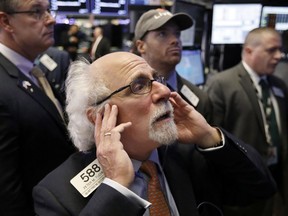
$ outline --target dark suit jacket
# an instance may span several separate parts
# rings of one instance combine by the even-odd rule
[[[54,88],[64,96],[64,85],[67,75],[68,69],[70,65],[71,60],[68,52],[63,50],[60,50],[55,47],[49,47],[40,57],[44,54],[46,54],[50,57],[57,63],[57,67],[52,71],[51,71],[44,65],[43,65],[40,61],[39,66],[45,74],[48,80]]]
[[[211,202],[220,207],[223,204],[236,204],[244,205],[254,200],[271,196],[275,191],[275,184],[260,157],[252,147],[244,144],[227,133],[226,134],[226,142],[224,147],[219,150],[204,152],[200,152],[195,149],[195,145],[174,144],[168,147],[162,147],[158,149],[159,157],[166,177],[180,215],[185,216],[198,215],[196,206],[204,201]],[[143,215],[145,210],[135,203],[134,199],[129,199],[107,185],[101,184],[92,194],[85,198],[70,184],[70,180],[91,162],[95,159],[95,150],[88,153],[79,152],[73,155],[64,163],[44,178],[38,185],[34,187],[33,194],[36,214],[42,216],[90,215],[101,216],[130,216]],[[212,216],[216,214],[210,214]]]
[[[180,92],[180,91],[184,84],[185,85],[199,98],[199,102],[195,108],[198,112],[202,114],[209,123],[212,117],[212,104],[207,93],[202,90],[198,87],[193,84],[182,77],[177,73],[177,78],[178,92],[181,96],[183,98],[190,104],[193,106],[187,97]]]
[[[266,155],[268,145],[266,142],[264,127],[262,116],[255,88],[248,73],[243,66],[242,62],[234,67],[211,77],[207,84],[207,90],[213,105],[213,123],[224,128],[247,143],[255,147],[259,151],[262,156]],[[281,136],[282,140],[281,146],[282,165],[286,164],[287,157],[288,133],[288,97],[287,88],[283,82],[278,78],[274,76],[269,76],[268,78],[270,83],[277,88],[282,90],[284,96],[275,95],[279,108],[281,128],[282,130]]]
[[[62,120],[53,102],[36,86],[9,61],[0,53],[0,156],[0,171],[1,175],[0,180],[0,216],[33,215],[32,211],[33,209],[32,202],[32,189],[43,177],[66,159],[74,150],[68,136],[65,124]]]
[[[95,60],[101,57],[102,56],[106,55],[106,54],[110,53],[110,42],[106,37],[102,37],[102,38],[99,43],[95,52],[95,57],[94,61]],[[92,46],[90,47],[92,47],[94,43],[92,43]]]

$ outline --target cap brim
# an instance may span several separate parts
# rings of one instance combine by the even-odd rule
[[[176,13],[178,14],[174,14],[167,22],[171,20],[175,21],[178,26],[179,26],[180,30],[184,30],[189,28],[193,25],[193,21],[192,17],[184,13]]]

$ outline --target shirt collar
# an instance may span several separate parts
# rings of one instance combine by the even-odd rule
[[[254,84],[254,85],[258,86],[260,79],[267,79],[267,76],[262,76],[260,77],[246,62],[242,61],[242,63],[245,69],[248,73],[251,79]]]
[[[160,163],[158,154],[158,150],[157,149],[153,150],[149,158],[147,159],[150,160],[159,165],[160,167]],[[136,171],[137,173],[140,168],[142,164],[142,161],[134,160],[136,159],[131,159],[134,169],[135,173]]]
[[[1,43],[0,44],[0,52],[10,61],[23,73],[27,76],[29,77],[30,76],[29,73],[33,67],[33,62],[30,61],[24,57],[8,47]]]
[[[175,69],[170,75],[167,80],[167,85],[168,83],[170,87],[171,87],[176,91],[178,91],[177,79],[177,75]]]

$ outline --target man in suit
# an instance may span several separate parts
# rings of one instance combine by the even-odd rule
[[[33,193],[36,214],[40,216],[89,215],[129,216],[142,215],[151,215],[158,202],[151,201],[149,190],[149,177],[143,170],[143,164],[152,163],[156,168],[156,177],[160,182],[159,188],[166,199],[162,199],[163,204],[170,213],[164,214],[160,213],[156,215],[213,215],[222,215],[221,207],[224,203],[245,205],[253,201],[272,196],[275,190],[275,184],[260,156],[251,146],[245,144],[228,133],[221,129],[209,126],[203,116],[175,92],[171,93],[164,78],[151,68],[143,58],[128,52],[114,52],[98,59],[90,65],[82,61],[77,61],[72,64],[67,77],[67,111],[70,120],[68,127],[76,145],[80,151],[74,154],[60,166],[48,175],[34,188]]]
[[[64,50],[59,50],[58,48],[50,46],[46,51],[45,51],[37,58],[36,63],[41,69],[45,74],[47,78],[54,88],[65,98],[64,85],[67,75],[68,69],[70,65],[71,61],[71,59],[68,52]]]
[[[135,54],[138,53],[156,70],[167,79],[168,86],[173,91],[177,91],[186,101],[192,105],[209,121],[211,117],[211,104],[208,95],[198,87],[181,77],[176,70],[176,65],[180,62],[182,53],[182,43],[180,37],[182,31],[192,26],[193,24],[192,18],[186,13],[171,14],[169,11],[161,9],[154,9],[148,11],[141,16],[138,21],[135,28],[134,48]]]
[[[110,53],[110,42],[103,34],[103,28],[98,26],[94,29],[93,33],[94,39],[91,48],[91,57],[92,61],[96,60],[98,58],[109,53]]]
[[[55,105],[40,87],[40,83],[37,80],[30,72],[37,56],[53,44],[53,27],[55,23],[55,18],[49,8],[49,0],[12,0],[0,2],[0,117],[0,171],[1,175],[0,182],[0,215],[3,216],[35,215],[33,210],[32,189],[44,176],[67,158],[75,150],[67,134],[66,125]],[[62,105],[64,105],[56,91],[54,91],[55,96]]]
[[[287,146],[288,142],[287,138],[288,130],[288,97],[287,89],[283,81],[273,75],[275,68],[280,60],[281,56],[281,38],[278,32],[271,28],[263,27],[255,29],[248,33],[243,46],[242,55],[242,61],[237,65],[225,71],[215,75],[210,78],[207,83],[207,90],[213,104],[213,124],[221,126],[247,143],[255,147],[262,156],[270,170],[278,185],[278,189],[280,195],[276,197],[277,201],[274,201],[274,215],[281,215],[279,210],[283,209],[283,202],[282,200],[287,182],[285,175],[287,175]],[[240,209],[238,214],[234,213],[230,215],[272,215],[273,210],[271,202],[267,200],[253,207],[245,209]],[[270,107],[268,110],[263,104],[264,96],[260,81],[263,80],[271,86],[270,91]],[[276,122],[271,120],[266,111],[270,111],[275,109],[276,118]],[[270,128],[278,129],[278,141],[273,141],[274,134],[270,133]],[[275,122],[276,126],[272,126],[273,122]]]
[[[77,24],[71,24],[73,25],[68,25],[68,30],[62,32],[60,36],[60,43],[63,47],[64,50],[68,52],[72,61],[76,60],[79,56],[82,56],[83,52],[86,53],[87,51],[87,36],[80,28]]]

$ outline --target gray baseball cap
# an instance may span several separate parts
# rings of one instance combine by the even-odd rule
[[[135,39],[141,39],[146,33],[146,32],[158,29],[169,21],[172,20],[179,26],[180,30],[184,30],[187,29],[193,25],[193,22],[192,17],[185,13],[177,13],[173,15],[172,13],[164,9],[153,9],[148,11],[143,14],[142,15],[138,21],[135,28]]]

